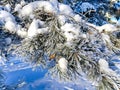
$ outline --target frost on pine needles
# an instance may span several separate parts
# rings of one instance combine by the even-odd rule
[[[21,42],[20,44],[14,45],[15,49],[14,54],[24,57],[26,61],[29,61],[33,63],[38,65],[42,65],[43,67],[48,69],[48,75],[59,78],[61,80],[70,80],[77,79],[80,77],[84,77],[83,74],[84,73],[88,79],[92,82],[96,82],[98,84],[94,84],[98,90],[119,90],[120,88],[120,82],[119,77],[118,77],[116,72],[115,71],[113,75],[108,75],[107,71],[113,72],[109,67],[107,62],[110,58],[110,56],[115,55],[119,53],[120,46],[119,37],[119,30],[114,30],[112,31],[107,28],[104,31],[104,26],[99,27],[88,23],[81,19],[80,15],[75,14],[69,6],[63,4],[56,1],[57,2],[53,2],[54,0],[49,0],[51,1],[35,1],[30,3],[26,3],[18,5],[15,5],[16,7],[14,14],[18,17],[15,18],[20,22],[16,23],[15,24],[16,21],[12,15],[6,11],[4,11],[9,18],[8,17],[9,22],[6,21],[7,18],[4,17],[0,20],[6,28],[4,29],[9,29],[9,33],[10,31],[16,29],[15,34],[16,34],[23,37],[24,38]],[[87,6],[82,10],[85,11],[89,8],[94,10],[94,7],[87,3],[83,3],[83,7],[85,5]],[[48,61],[49,63],[54,62],[54,64],[50,65],[48,65]],[[13,27],[9,27],[8,25],[9,24]],[[0,10],[0,12],[4,12],[2,11]],[[17,25],[17,29],[15,28]],[[10,23],[13,22],[15,23]]]

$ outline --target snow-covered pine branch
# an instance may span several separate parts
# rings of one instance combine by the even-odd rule
[[[67,5],[60,3],[56,0],[44,1],[36,1],[29,3],[22,4],[23,0],[19,4],[15,5],[15,9],[14,9],[10,12],[6,10],[0,9],[0,23],[2,23],[3,30],[16,34],[21,37],[24,38],[18,46],[17,47],[19,48],[13,48],[16,50],[13,52],[19,56],[25,57],[26,60],[31,62],[35,64],[39,64],[44,66],[44,67],[49,69],[47,73],[55,77],[66,80],[72,80],[77,78],[77,76],[79,77],[83,77],[83,72],[92,83],[100,90],[102,88],[111,90],[116,89],[114,90],[119,90],[120,88],[120,82],[119,78],[115,72],[109,68],[108,63],[110,56],[114,55],[117,53],[115,52],[120,53],[119,50],[119,46],[120,44],[114,44],[114,40],[119,38],[113,35],[113,31],[117,33],[114,35],[118,35],[119,31],[117,27],[115,30],[111,31],[111,28],[102,26],[101,27],[90,24],[83,20],[81,18],[78,14],[75,14],[71,8]],[[47,63],[50,62],[54,62],[54,65],[48,66]],[[110,73],[113,72],[116,74],[108,75],[108,73]],[[17,22],[16,18],[17,18],[19,22]],[[91,6],[91,8],[93,8],[94,9],[95,8]]]

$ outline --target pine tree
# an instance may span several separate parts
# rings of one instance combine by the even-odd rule
[[[109,62],[110,56],[115,55],[120,53],[119,48],[120,50],[119,43],[119,38],[115,36],[119,34],[119,29],[115,35],[114,34],[116,31],[112,32],[109,32],[103,28],[101,32],[97,27],[97,26],[92,25],[84,20],[80,18],[80,16],[75,14],[69,6],[62,4],[61,4],[55,0],[57,2],[55,3],[51,1],[55,1],[53,0],[52,0],[44,2],[47,3],[52,9],[52,10],[48,9],[45,4],[41,5],[41,7],[36,4],[43,1],[40,1],[36,3],[35,1],[27,4],[23,5],[20,12],[19,11],[13,12],[14,16],[18,17],[21,21],[17,23],[22,26],[24,23],[24,32],[28,32],[25,38],[21,39],[21,43],[11,46],[13,47],[9,49],[10,53],[11,51],[18,56],[26,58],[25,59],[25,61],[30,62],[36,65],[40,65],[44,68],[48,68],[48,72],[47,75],[49,75],[60,80],[71,81],[75,79],[79,79],[79,77],[84,77],[83,74],[86,75],[88,80],[91,80],[98,90],[119,90],[120,88],[120,79],[117,74],[116,72],[109,68]],[[58,5],[65,6],[63,7],[69,9],[69,12],[64,12],[64,10],[59,10],[60,6]],[[36,5],[30,12],[26,13],[23,11],[26,11],[31,5]],[[18,36],[15,37],[19,37],[20,33],[16,31],[16,32],[12,34],[18,34]],[[56,5],[54,9],[53,5]],[[12,5],[14,5],[15,6],[16,5],[12,3]],[[53,10],[57,10],[55,11],[51,11]],[[4,24],[3,27],[4,29]],[[107,39],[105,38],[108,37]]]

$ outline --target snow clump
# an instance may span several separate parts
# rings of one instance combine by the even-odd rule
[[[64,58],[60,58],[58,62],[58,64],[60,68],[61,72],[66,73],[68,68],[67,69],[68,64],[68,61]]]
[[[79,8],[81,8],[81,12],[86,12],[90,10],[95,10],[96,11],[95,7],[91,4],[87,2],[83,2],[85,3],[82,3],[81,7]]]
[[[6,11],[2,10],[0,10],[0,22],[4,25],[6,25],[3,27],[11,33],[15,33],[17,30],[17,26],[14,16],[10,13]]]
[[[53,4],[51,2],[47,1],[36,1],[31,3],[27,5],[26,5],[22,8],[20,12],[21,16],[27,16],[32,15],[34,10],[39,9],[44,11],[47,12],[52,13],[50,12],[56,13],[59,11],[55,9],[57,8],[54,8]]]
[[[39,21],[41,20],[36,20],[34,19],[30,26],[28,30],[28,37],[33,37],[39,34],[43,34],[47,32],[48,32],[48,28],[38,28],[41,26],[42,27],[44,23],[45,22]]]

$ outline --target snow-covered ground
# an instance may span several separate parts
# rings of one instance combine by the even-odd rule
[[[17,90],[91,90],[89,89],[95,90],[94,86],[88,81],[84,78],[80,78],[79,80],[75,80],[74,82],[62,82],[64,81],[60,82],[55,80],[56,79],[51,79],[51,77],[47,76],[46,75],[46,74],[48,70],[46,69],[41,69],[40,66],[36,68],[33,68],[33,66],[29,64],[31,63],[26,63],[18,59],[16,59],[12,57],[12,58],[8,59],[10,60],[6,62],[0,66],[4,72],[6,78],[5,80],[5,84],[11,86],[17,85],[18,86]]]
[[[41,69],[41,67],[40,66],[36,68],[32,68],[34,67],[29,63],[26,62],[26,63],[21,60],[17,59],[14,57],[13,57],[9,59],[9,61],[2,63],[4,62],[1,62],[1,66],[0,67],[4,72],[5,78],[6,76],[5,83],[7,85],[12,86],[16,85],[18,86],[17,90],[95,90],[95,88],[90,81],[85,78],[81,78],[77,80],[68,82],[59,81],[61,82],[55,80],[48,76],[46,76],[46,74],[48,70],[46,69]],[[111,65],[111,68],[115,70],[116,72],[120,73],[120,60],[119,60],[115,58],[113,58],[113,63],[116,64],[116,67]],[[105,65],[104,67],[106,67]]]

